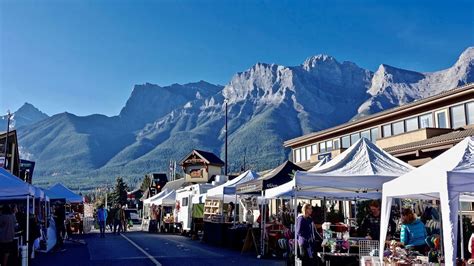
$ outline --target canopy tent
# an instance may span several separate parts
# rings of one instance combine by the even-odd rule
[[[391,208],[393,198],[409,198],[428,199],[439,198],[441,203],[443,244],[444,244],[445,262],[454,264],[456,260],[455,253],[457,249],[458,221],[458,211],[460,194],[464,192],[474,192],[474,139],[472,136],[465,139],[453,147],[429,162],[418,168],[383,185],[383,191],[381,215],[380,251],[384,248],[385,240]]]
[[[166,194],[161,197],[160,197],[151,203],[153,204],[165,206],[174,206],[176,202],[176,191],[172,191]]]
[[[165,191],[165,190],[169,192],[170,191],[176,190],[184,186],[185,182],[185,179],[183,178],[179,179],[167,182],[163,187],[161,191]],[[152,201],[153,201],[162,196],[164,195],[162,194],[160,194],[161,192],[157,194],[147,199],[145,199],[143,200],[144,204],[148,204]]]
[[[46,195],[44,191],[40,188],[38,187],[34,187],[35,193],[35,198],[40,199],[45,199]]]
[[[322,159],[314,166],[310,169],[307,171],[311,172],[317,170],[317,169],[331,160],[328,156],[324,156],[326,157],[322,157],[324,158]]]
[[[266,191],[266,197],[276,198],[277,197],[294,197],[296,192],[298,197],[306,198],[325,197],[338,199],[361,198],[380,198],[383,183],[393,179],[410,171],[414,168],[406,163],[394,157],[378,147],[367,139],[362,138],[337,157],[312,171],[305,172],[297,171],[293,180],[279,187]]]
[[[25,198],[28,196],[35,196],[35,188],[29,184],[24,182],[3,168],[0,167],[0,199],[10,199]]]
[[[240,184],[254,180],[258,178],[259,176],[256,172],[249,170],[246,171],[235,178],[231,180],[230,180],[223,184],[208,190],[206,194],[206,197],[211,198],[221,198],[225,195],[234,195],[236,192],[236,186]]]
[[[82,203],[83,201],[83,197],[73,192],[69,189],[60,183],[59,183],[47,190],[47,194],[51,200],[58,199],[66,199],[66,202],[71,203]]]
[[[26,199],[26,243],[30,242],[29,241],[30,233],[30,223],[28,222],[30,217],[30,199],[33,199],[34,203],[35,189],[33,186],[29,184],[24,182],[0,166],[0,200],[7,200],[16,199],[14,200],[22,199]],[[29,255],[28,247],[27,245],[25,253]]]
[[[295,171],[302,171],[302,168],[287,160],[276,168],[259,178],[238,184],[236,187],[236,194],[259,194],[263,191],[271,188],[279,186],[291,180],[292,176]]]
[[[169,192],[167,189],[163,189],[162,191],[152,197],[149,198],[144,200],[143,203],[146,204],[151,204],[159,198],[165,195]]]

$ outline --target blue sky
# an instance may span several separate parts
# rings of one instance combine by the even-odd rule
[[[331,55],[340,61],[348,60],[373,71],[382,63],[403,68],[426,72],[440,70],[451,66],[468,46],[474,46],[474,1],[281,1],[228,1],[224,0],[208,1],[95,1],[63,0],[48,1],[2,0],[0,4],[0,114],[9,109],[13,111],[28,101],[50,115],[66,111],[79,115],[97,114],[118,115],[135,85],[147,82],[165,85],[203,80],[225,85],[236,72],[244,71],[257,62],[276,63],[291,66],[300,64],[309,56],[323,53]]]

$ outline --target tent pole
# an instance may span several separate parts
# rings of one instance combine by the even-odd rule
[[[296,228],[297,214],[297,192],[296,187],[293,188],[294,192],[294,202],[293,206],[294,210],[294,237],[295,235],[294,242],[294,251],[295,261],[295,265],[297,265],[298,260],[297,251],[298,247],[297,234]]]
[[[357,213],[358,209],[357,211],[358,207],[357,202],[357,196],[356,198],[355,196],[354,201],[355,206],[354,211],[355,209],[354,214],[355,221],[357,221]]]
[[[463,219],[461,205],[460,197],[458,197],[458,203],[459,209],[458,213],[459,217],[459,223],[460,229],[459,234],[460,232],[461,248],[461,259],[464,260],[464,246],[463,227]]]
[[[27,199],[27,204],[26,213],[27,211],[26,219],[27,217],[26,224],[26,259],[26,265],[28,265],[29,253],[29,249],[28,251],[29,245],[29,230],[30,230],[29,226],[29,222],[30,216],[29,218],[30,213],[29,211],[30,201],[30,197],[28,194]],[[23,255],[22,253],[22,257],[25,257],[24,253]]]
[[[264,191],[262,188],[261,194],[262,200],[262,204],[260,209],[261,225],[261,257],[263,257],[264,253],[264,249],[265,231],[265,198]]]
[[[323,197],[323,201],[324,209],[323,207],[324,218],[324,222],[326,222],[327,218],[327,210],[326,197]]]
[[[235,192],[235,201],[233,219],[233,226],[235,226],[236,220],[236,216],[238,205],[237,199],[237,195]]]

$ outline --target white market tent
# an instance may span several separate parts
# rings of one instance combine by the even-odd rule
[[[244,183],[253,180],[257,179],[259,176],[256,172],[249,170],[248,170],[246,171],[235,178],[231,180],[230,180],[223,184],[208,190],[206,194],[207,199],[208,198],[214,198],[221,199],[226,195],[232,195],[236,194],[236,185]]]
[[[51,200],[56,199],[66,199],[66,202],[71,203],[81,203],[83,202],[83,198],[82,196],[75,193],[60,183],[58,183],[46,191]]]
[[[167,189],[163,189],[162,191],[155,195],[147,199],[143,200],[143,203],[146,204],[151,204],[159,198],[165,195],[169,192]]]
[[[406,174],[383,185],[383,191],[381,215],[381,228],[380,251],[384,246],[390,212],[393,198],[409,198],[428,199],[439,198],[441,203],[442,223],[442,233],[445,256],[445,262],[454,264],[456,259],[455,253],[457,249],[458,221],[459,200],[462,193],[474,192],[474,137],[468,137],[450,149],[424,165]]]
[[[310,169],[307,171],[311,172],[315,171],[320,167],[330,161],[330,160],[329,156],[324,156],[326,157],[322,157],[324,158],[322,159],[314,166]]]
[[[168,193],[159,198],[152,202],[152,204],[160,205],[165,206],[174,206],[176,202],[176,191],[172,191]]]
[[[410,171],[414,168],[406,163],[394,157],[378,147],[367,139],[362,138],[337,157],[312,171],[297,171],[294,178],[289,182],[281,186],[267,190],[266,193],[266,198],[293,197],[306,198],[325,197],[338,199],[361,198],[381,198],[382,184]]]

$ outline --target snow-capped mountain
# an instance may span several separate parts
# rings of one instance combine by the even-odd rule
[[[210,84],[203,81],[181,85],[177,84],[164,87],[151,84],[137,85],[119,115],[115,117],[96,116],[80,117],[69,114],[55,115],[20,132],[20,146],[38,161],[38,174],[42,176],[94,176],[93,180],[83,182],[94,182],[118,175],[137,177],[149,172],[166,171],[170,160],[179,160],[192,149],[202,149],[214,152],[223,158],[225,129],[224,125],[226,104],[228,111],[228,132],[229,140],[228,155],[230,171],[239,170],[245,158],[247,166],[257,170],[270,169],[288,158],[289,151],[282,147],[283,141],[311,132],[338,125],[352,119],[423,98],[474,81],[473,60],[474,48],[468,48],[451,68],[433,73],[421,73],[383,65],[374,73],[359,67],[351,62],[339,62],[328,54],[310,57],[298,66],[258,63],[243,72],[235,74],[225,87]]]
[[[10,129],[17,128],[24,126],[30,125],[43,120],[49,117],[48,115],[42,112],[30,103],[24,103],[19,109],[12,114],[10,122]],[[6,131],[7,123],[7,115],[5,115],[0,117],[0,131]]]

